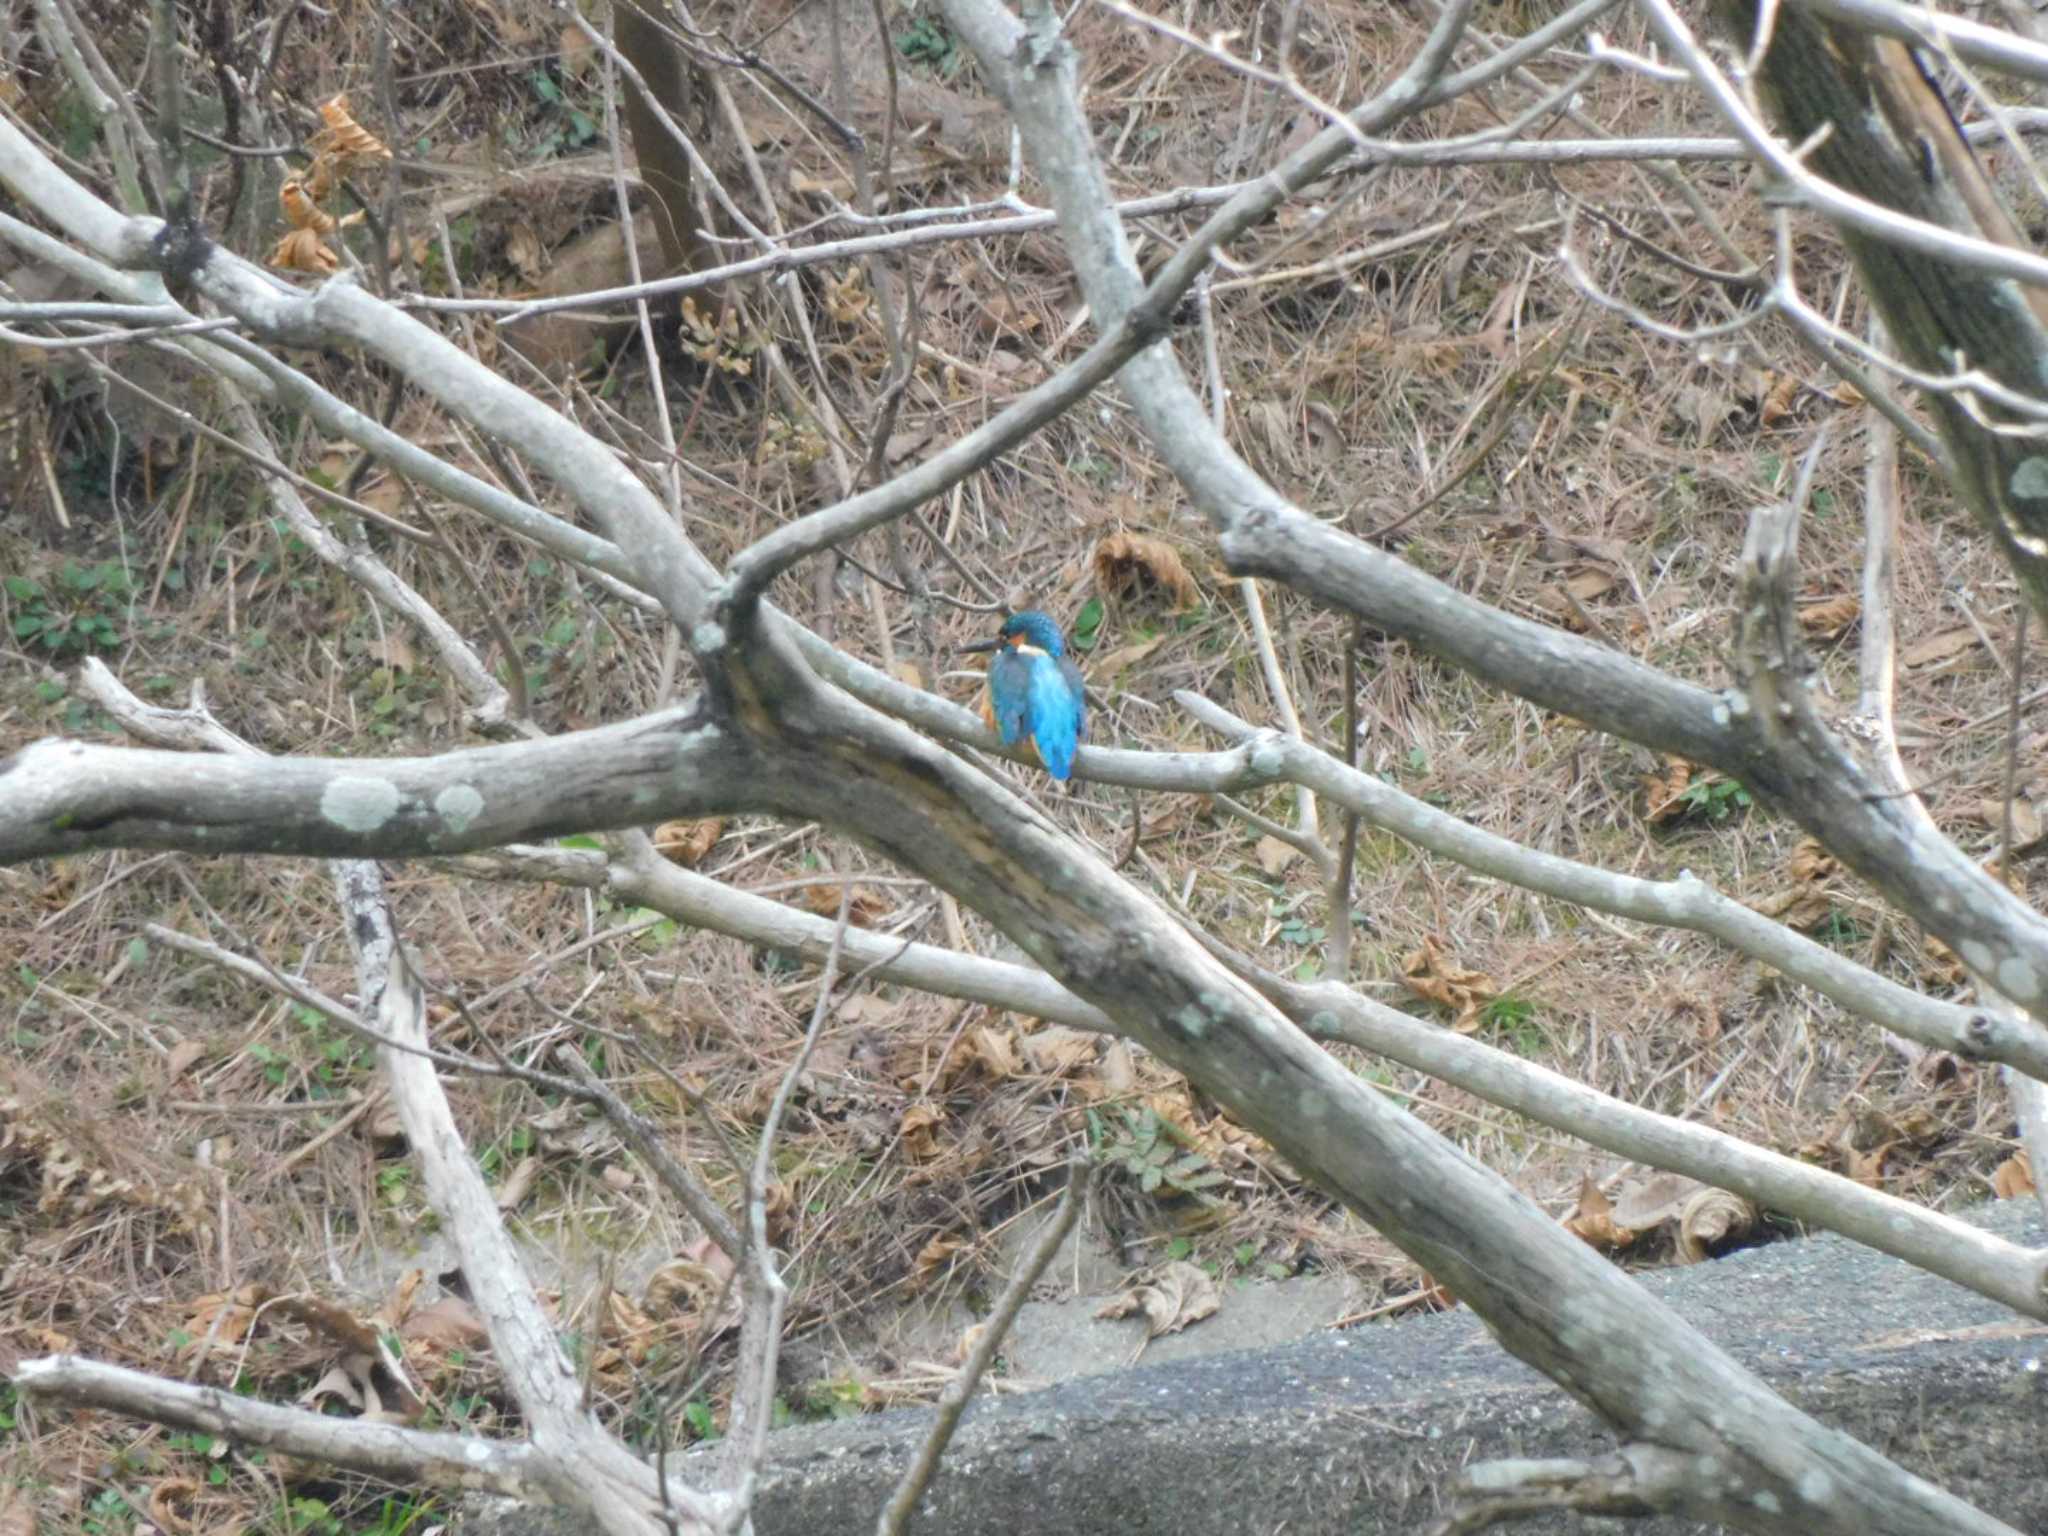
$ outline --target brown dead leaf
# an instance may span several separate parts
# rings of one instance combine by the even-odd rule
[[[1649,1232],[1678,1219],[1686,1201],[1705,1187],[1699,1180],[1668,1172],[1644,1172],[1626,1177],[1613,1199],[1609,1214],[1615,1224],[1638,1233]]]
[[[658,825],[653,835],[656,848],[667,860],[694,869],[707,857],[722,836],[725,826],[723,818],[712,817],[699,819],[670,821]]]
[[[945,1118],[943,1112],[933,1105],[921,1103],[910,1106],[900,1119],[898,1129],[905,1149],[914,1161],[927,1162],[936,1158],[941,1150],[937,1132]]]
[[[1744,1235],[1752,1230],[1758,1218],[1756,1208],[1746,1199],[1725,1190],[1710,1187],[1697,1190],[1686,1202],[1680,1213],[1676,1249],[1684,1263],[1699,1263],[1721,1245]]]
[[[365,647],[365,655],[394,672],[413,671],[417,669],[417,655],[411,642],[405,633],[395,627],[387,626],[382,633],[369,641]]]
[[[1054,1077],[1095,1063],[1101,1043],[1095,1034],[1059,1025],[1050,1025],[1022,1037],[1020,1043],[1024,1054],[1038,1071]]]
[[[36,1536],[36,1522],[26,1494],[21,1488],[10,1486],[0,1486],[0,1536]]]
[[[496,1204],[500,1211],[514,1211],[520,1207],[531,1192],[542,1171],[543,1159],[530,1156],[520,1160],[505,1177],[496,1193]]]
[[[1803,884],[1816,884],[1834,877],[1840,870],[1840,864],[1817,839],[1809,836],[1801,838],[1787,858],[1787,872],[1794,881]]]
[[[1687,760],[1674,756],[1667,756],[1663,773],[1642,775],[1646,798],[1645,818],[1652,824],[1661,824],[1677,818],[1690,808],[1682,799],[1691,782],[1693,767]]]
[[[1562,1224],[1569,1230],[1596,1248],[1614,1250],[1630,1247],[1637,1239],[1639,1232],[1616,1224],[1613,1216],[1614,1205],[1600,1190],[1589,1173],[1584,1179],[1576,1209]]]
[[[559,30],[557,42],[559,60],[563,72],[570,77],[580,79],[597,65],[598,55],[595,43],[579,26],[564,26]]]
[[[2036,842],[2041,838],[2043,829],[2040,813],[2033,803],[2023,798],[2016,798],[2011,803],[2012,836],[2016,847]],[[2004,801],[1986,798],[1980,801],[1975,812],[1977,820],[1994,832],[2002,834],[2004,827]]]
[[[1835,893],[1830,884],[1840,871],[1839,863],[1813,837],[1802,838],[1788,857],[1786,869],[1790,882],[1785,889],[1747,903],[1753,910],[1803,931],[1814,929],[1828,922],[1835,907]]]
[[[1090,658],[1088,671],[1091,678],[1099,684],[1107,684],[1124,671],[1142,661],[1163,645],[1170,636],[1163,633]]]
[[[338,94],[317,107],[324,126],[308,143],[316,158],[331,157],[339,159],[372,158],[391,159],[391,150],[354,120],[351,114],[347,94]]]
[[[1180,1330],[1213,1314],[1220,1308],[1220,1296],[1213,1278],[1195,1264],[1175,1260],[1161,1267],[1149,1281],[1133,1286],[1100,1307],[1093,1316],[1107,1321],[1142,1314],[1148,1326],[1147,1340]]]
[[[1899,665],[1909,668],[1924,666],[1960,655],[1979,643],[1975,629],[1966,626],[1941,631],[1904,648],[1899,653]]]
[[[189,1355],[204,1348],[238,1344],[245,1338],[259,1309],[272,1295],[266,1287],[252,1284],[243,1286],[230,1293],[210,1293],[196,1299],[181,1331],[189,1340],[178,1352]]]
[[[208,1044],[202,1039],[188,1037],[177,1042],[167,1053],[166,1068],[169,1079],[174,1082],[185,1074],[205,1056]]]
[[[2034,1194],[2035,1186],[2029,1159],[2024,1151],[2007,1158],[1993,1171],[1992,1182],[1995,1193],[2003,1200]]]
[[[1806,633],[1817,638],[1834,638],[1844,633],[1860,616],[1860,596],[1851,593],[1803,604],[1798,609],[1799,624]]]
[[[704,1320],[702,1337],[713,1336],[739,1326],[742,1301],[739,1287],[731,1282],[735,1267],[730,1256],[707,1236],[688,1245],[684,1252],[657,1268],[644,1289],[641,1305],[650,1316],[688,1315]]]
[[[1446,953],[1442,941],[1432,935],[1423,939],[1422,947],[1404,957],[1401,980],[1413,993],[1452,1010],[1451,1026],[1457,1033],[1471,1033],[1477,1029],[1481,1009],[1500,994],[1498,984],[1487,974],[1460,965]]]
[[[1802,382],[1795,375],[1768,373],[1763,377],[1766,387],[1759,402],[1759,423],[1766,428],[1774,426],[1791,414]]]
[[[1112,1041],[1103,1052],[1101,1063],[1102,1083],[1107,1096],[1124,1097],[1133,1092],[1137,1085],[1137,1071],[1135,1058],[1127,1041],[1119,1040]]]
[[[1844,1173],[1852,1179],[1874,1189],[1882,1187],[1884,1167],[1892,1152],[1900,1144],[1894,1140],[1888,1140],[1866,1152],[1847,1149]]]
[[[1591,627],[1585,612],[1586,605],[1610,591],[1618,584],[1618,576],[1613,570],[1592,566],[1583,568],[1559,582],[1548,585],[1537,593],[1535,602],[1560,624],[1577,632],[1584,632]]]
[[[279,270],[304,272],[317,276],[330,276],[339,268],[339,258],[324,245],[318,232],[308,229],[290,230],[279,240],[267,257],[267,264]]]
[[[941,1277],[951,1266],[956,1256],[972,1247],[968,1241],[958,1236],[941,1234],[933,1237],[921,1248],[914,1261],[914,1283],[921,1287]]]
[[[488,1346],[488,1332],[480,1315],[472,1303],[460,1296],[448,1295],[409,1314],[399,1329],[400,1337],[409,1345],[416,1344],[434,1355],[445,1355],[454,1351],[473,1352]]]
[[[528,284],[538,283],[546,270],[546,258],[539,235],[529,222],[523,220],[515,225],[507,237],[504,250],[505,258],[522,280]]]
[[[872,927],[889,914],[892,908],[882,894],[874,888],[855,885],[847,900],[848,923],[853,926]],[[836,921],[840,907],[841,885],[837,882],[807,884],[797,894],[798,903],[815,914]]]
[[[168,1531],[192,1530],[191,1510],[201,1495],[201,1485],[196,1478],[165,1478],[152,1485],[147,1501],[148,1517],[159,1528]]]
[[[1178,552],[1162,539],[1120,531],[1103,537],[1094,547],[1092,563],[1096,588],[1105,597],[1133,602],[1154,595],[1166,597],[1176,609],[1197,606],[1201,600],[1200,591]]]
[[[992,1078],[1001,1081],[1020,1075],[1023,1069],[1013,1032],[983,1024],[969,1030],[962,1043],[966,1056]]]
[[[1270,835],[1262,835],[1254,846],[1254,857],[1261,868],[1269,878],[1279,878],[1288,867],[1302,856],[1302,850],[1295,845]]]

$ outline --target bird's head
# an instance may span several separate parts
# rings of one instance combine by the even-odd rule
[[[995,639],[961,648],[970,652],[984,652],[1008,649],[1032,649],[1056,658],[1064,654],[1064,642],[1059,626],[1050,616],[1040,610],[1024,610],[1012,614],[1006,618]]]

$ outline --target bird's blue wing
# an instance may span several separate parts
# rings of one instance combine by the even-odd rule
[[[1070,660],[1040,655],[1031,658],[1028,715],[1032,740],[1043,765],[1051,776],[1062,781],[1070,778],[1075,751],[1084,729],[1084,694],[1078,669]]]
[[[1032,658],[1005,648],[992,658],[989,668],[989,694],[995,725],[1005,745],[1014,745],[1026,732],[1026,718],[1031,702]]]

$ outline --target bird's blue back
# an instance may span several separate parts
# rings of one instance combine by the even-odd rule
[[[1028,610],[1011,616],[1003,626],[1000,643],[989,666],[989,687],[996,725],[1005,745],[1030,738],[1042,764],[1055,780],[1070,778],[1075,751],[1085,735],[1085,689],[1078,666],[1067,656],[1058,626],[1044,613]]]

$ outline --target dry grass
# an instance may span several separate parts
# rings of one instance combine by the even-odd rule
[[[310,1014],[135,938],[145,920],[214,936],[342,996],[352,981],[324,872],[311,864],[121,854],[1,871],[0,1362],[63,1347],[291,1399],[348,1357],[346,1334],[275,1298],[318,1298],[397,1330],[435,1420],[503,1424],[489,1363],[446,1314],[415,1321],[451,1266],[389,1125],[364,1051]],[[1552,265],[1559,191],[1601,207],[1703,265],[1727,260],[1643,172],[1389,171],[1323,223],[1292,209],[1232,256],[1290,270],[1452,215],[1444,238],[1339,275],[1253,282],[1216,297],[1235,435],[1302,502],[1363,536],[1388,528],[1477,457],[1458,486],[1388,537],[1415,564],[1512,611],[1583,626],[1644,660],[1717,684],[1744,519],[1825,421],[1835,425],[1802,549],[1816,597],[1856,586],[1861,422],[1785,334],[1757,328],[1757,357],[1813,386],[1769,420],[1760,361],[1688,354],[1579,304]],[[866,1326],[905,1299],[981,1296],[1004,1228],[1043,1196],[1045,1172],[1138,1107],[1171,1121],[1230,1179],[1222,1206],[1120,1192],[1107,1208],[1133,1264],[1180,1245],[1230,1271],[1346,1266],[1394,1297],[1423,1286],[1412,1267],[1149,1060],[1027,1021],[880,986],[839,1010],[778,1152],[777,1240],[798,1259],[800,1359],[824,1381],[790,1380],[792,1407],[843,1407],[903,1363],[860,1354]],[[1994,1077],[1966,1066],[1921,1080],[1869,1028],[1692,936],[1639,931],[1473,878],[1368,832],[1358,855],[1356,981],[1394,999],[1403,958],[1430,938],[1499,986],[1483,1034],[1617,1095],[1854,1170],[1935,1205],[1979,1199],[2010,1126]],[[461,743],[460,712],[419,643],[269,522],[246,470],[188,439],[117,434],[89,378],[9,359],[15,430],[48,442],[63,503],[21,485],[0,534],[0,567],[36,584],[4,613],[104,620],[107,658],[130,684],[167,701],[201,679],[225,723],[273,752],[425,752]],[[744,1145],[798,1046],[816,976],[720,937],[662,930],[591,940],[634,919],[583,893],[480,884],[417,865],[395,872],[402,925],[451,1010],[450,1044],[475,1031],[522,1060],[566,1041],[675,1132],[723,1191],[734,1177],[649,1058],[696,1091]],[[1205,744],[1170,699],[1190,687],[1255,720],[1271,715],[1242,614],[1202,532],[1112,392],[1063,420],[932,514],[983,582],[1072,618],[1094,594],[1089,550],[1118,530],[1158,536],[1179,551],[1204,601],[1181,614],[1144,600],[1108,605],[1091,649],[1100,741],[1176,749]],[[1364,764],[1490,830],[1633,874],[1696,872],[1749,899],[1780,891],[1798,831],[1761,810],[1648,822],[1649,755],[1482,688],[1395,640],[1368,633],[1360,713]],[[679,1403],[720,1403],[722,1335],[689,1230],[599,1127],[519,1087],[456,1081],[457,1108],[493,1178],[526,1180],[515,1215],[598,1395],[631,1434],[702,1427]],[[491,162],[578,166],[575,120],[533,86],[535,60],[570,104],[595,111],[594,80],[553,62],[556,39],[515,7],[407,7],[394,52],[407,121],[433,124],[422,158],[471,168],[425,182],[453,215],[467,291],[517,291],[520,241],[547,252],[610,215],[603,175],[496,176]],[[1966,849],[1992,852],[2003,771],[2002,660],[2015,612],[2011,581],[1936,492],[1911,479],[1898,591],[1904,640],[1973,631],[1900,674],[1908,764]],[[377,552],[487,646],[495,614],[546,728],[623,718],[658,701],[664,640],[654,625],[510,541],[450,514],[433,549],[371,534]],[[372,1524],[376,1496],[121,1424],[35,1416],[0,1434],[53,1529],[128,1531],[120,1501],[199,1530],[280,1517],[284,1494],[334,1500],[333,1521]],[[1072,352],[1076,295],[1055,241],[1036,237],[914,256],[927,356],[896,431],[943,439]],[[1292,144],[1304,125],[1266,114],[1227,73],[1083,10],[1094,117],[1123,191],[1229,176]],[[717,559],[832,492],[800,417],[774,390],[675,352],[663,359],[684,443],[691,534]],[[1290,924],[1334,921],[1304,864],[1267,875],[1248,829],[1202,802],[1149,802],[1133,873],[1273,966],[1313,960]],[[937,897],[818,830],[735,822],[702,867],[751,889],[851,874],[868,885],[875,927],[943,942]],[[852,569],[777,594],[851,647],[969,699],[976,681],[944,659],[988,620],[866,593]],[[1412,1074],[1357,1063],[1418,1114],[1558,1211],[1613,1161]],[[791,344],[800,382],[869,400],[888,362],[866,278],[806,274],[824,377],[794,347],[785,310],[738,292],[744,334]],[[1381,7],[1305,7],[1298,64],[1311,88],[1342,100],[1404,56],[1415,36]],[[67,675],[77,652],[24,639],[0,655],[0,751],[52,732],[107,733]],[[1335,744],[1348,623],[1275,590],[1266,596],[1305,724]],[[303,20],[279,61],[284,95],[305,107],[346,86],[371,101],[367,25],[348,11]],[[1720,319],[1719,292],[1580,227],[1590,265],[1617,290],[1677,324]],[[1829,917],[1831,942],[1905,980],[1955,986],[1916,935],[1846,884]],[[569,386],[566,404],[637,453],[650,450],[645,361],[630,350]],[[1685,96],[1609,79],[1585,109],[1620,132],[1710,128]],[[1110,852],[1129,837],[1129,801],[1096,787],[1059,797],[1020,777],[1063,824]],[[1743,249],[1765,251],[1760,215],[1732,169],[1692,175]],[[901,187],[935,203],[988,194],[1000,173],[970,164]],[[396,419],[414,437],[487,470],[435,412],[408,400]],[[322,360],[328,383],[375,410],[383,383],[347,359]],[[1841,256],[1817,235],[1801,251],[1810,292],[1832,291]],[[1835,698],[1854,700],[1853,630],[1823,657]],[[914,534],[909,557],[941,591],[960,586]],[[346,475],[352,457],[301,444],[302,463]],[[22,103],[47,118],[63,95],[45,80]],[[2023,730],[2023,799],[2043,741]]]

